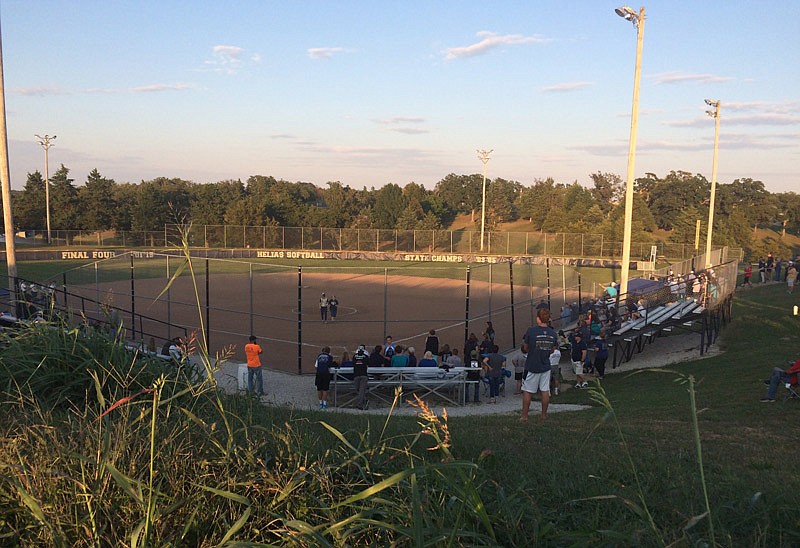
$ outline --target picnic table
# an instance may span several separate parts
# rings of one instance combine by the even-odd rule
[[[367,386],[369,398],[389,404],[393,403],[395,391],[398,387],[402,389],[404,395],[414,393],[421,399],[436,398],[450,404],[460,406],[465,404],[465,391],[467,386],[481,381],[467,381],[467,373],[476,369],[469,367],[455,367],[448,370],[436,367],[370,367],[367,372],[368,380]],[[331,368],[331,392],[334,407],[352,405],[356,397],[352,367]],[[405,397],[400,399],[405,403]]]

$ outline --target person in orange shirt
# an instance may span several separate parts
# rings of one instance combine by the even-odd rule
[[[256,392],[258,396],[266,395],[263,389],[263,383],[262,366],[260,356],[263,351],[255,336],[251,335],[249,338],[249,342],[245,347],[245,353],[247,358],[248,378],[248,389],[250,393],[254,393],[254,382],[257,386]]]

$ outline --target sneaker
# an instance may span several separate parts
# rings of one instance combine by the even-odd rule
[[[327,409],[328,408],[328,404],[327,402],[323,402],[322,407],[323,409]]]
[[[763,380],[763,383],[768,386],[770,385],[770,380]]]
[[[766,403],[770,403],[775,402],[775,399],[769,398],[763,398],[759,400],[761,401],[759,402]]]
[[[581,388],[588,388],[588,382],[584,381],[582,384]]]
[[[583,384],[581,383],[577,383],[574,387],[577,389],[581,389],[584,388]]]
[[[320,410],[324,409],[324,405],[323,402],[320,402],[319,404],[319,408]]]

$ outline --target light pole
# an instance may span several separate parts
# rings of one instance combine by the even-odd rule
[[[2,192],[2,208],[4,220],[3,224],[5,237],[6,258],[8,278],[8,288],[12,299],[16,299],[17,266],[15,250],[15,241],[14,228],[11,204],[11,187],[6,117],[2,44],[2,37],[0,31],[0,188]]]
[[[489,156],[493,151],[493,149],[489,150],[477,150],[478,156],[483,164],[483,173],[482,196],[481,219],[481,233],[480,250],[483,251],[484,249],[485,216],[486,202],[486,166],[489,160]]]
[[[710,197],[709,210],[707,239],[706,244],[706,268],[711,267],[712,235],[715,204],[715,193],[717,176],[718,154],[719,131],[720,125],[720,115],[721,101],[715,100],[705,99],[705,103],[710,107],[714,107],[714,111],[709,110],[705,112],[715,119],[715,134]]]
[[[39,140],[39,144],[45,149],[45,179],[46,209],[46,217],[47,239],[49,245],[51,242],[51,233],[50,210],[49,183],[49,148],[53,145],[51,141],[57,138],[54,134],[53,136],[46,135],[42,137],[37,134],[35,137]]]
[[[636,142],[638,126],[638,113],[642,50],[645,21],[645,8],[641,7],[638,14],[626,5],[615,10],[618,15],[632,22],[637,29],[637,43],[631,121],[625,200],[623,249],[619,295],[627,295],[630,261],[631,232],[632,220],[634,175],[635,163]]]

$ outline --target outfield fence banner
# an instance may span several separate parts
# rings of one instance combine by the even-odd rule
[[[310,227],[211,225],[187,225],[167,224],[161,231],[119,231],[52,230],[49,242],[46,231],[37,230],[23,231],[17,240],[20,246],[59,248],[82,247],[145,247],[163,249],[179,246],[185,234],[191,248],[375,252],[480,255],[538,255],[542,256],[617,259],[622,256],[622,242],[612,241],[600,234],[486,231],[482,247],[480,231],[428,229],[416,230]],[[661,242],[631,242],[631,257],[649,258],[652,246],[656,246],[658,258],[669,261],[690,259],[696,252],[692,244]],[[730,248],[731,257],[742,258],[742,249]]]

